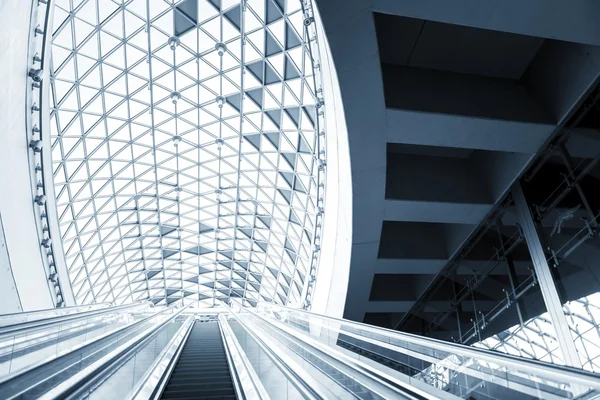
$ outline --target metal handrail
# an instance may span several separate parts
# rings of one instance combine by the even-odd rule
[[[157,358],[149,369],[145,378],[141,379],[140,384],[132,392],[131,399],[159,399],[166,385],[192,330],[194,324],[194,320],[193,316],[188,316],[185,323],[181,327],[179,332],[174,337],[172,343],[166,346],[163,352]],[[160,365],[166,361],[164,368]],[[156,379],[155,383],[151,382]]]
[[[171,316],[155,326],[148,328],[113,351],[53,388],[40,397],[40,399],[54,399],[58,398],[71,399],[75,399],[95,385],[103,381],[126,362],[131,358],[129,357],[150,340],[167,324],[181,314],[190,304],[177,311]],[[170,307],[157,313],[153,314],[150,319],[173,308]]]
[[[544,398],[550,400],[559,400],[565,398],[538,386],[538,382],[531,381],[529,384],[513,380],[517,376],[510,371],[506,371],[503,379],[496,380],[494,375],[488,375],[479,368],[471,368],[468,363],[456,364],[453,360],[446,364],[448,357],[441,358],[433,354],[426,354],[410,348],[410,346],[402,347],[383,341],[348,331],[339,331],[326,326],[322,326],[321,337],[325,336],[336,341],[337,346],[341,342],[351,343],[337,336],[342,333],[347,336],[391,351],[424,361],[428,366],[433,364],[433,369],[437,366],[451,370],[454,376],[463,374],[468,375],[477,380],[488,381],[525,394],[534,396],[544,390]],[[416,374],[408,375],[416,380],[408,382],[414,387],[419,381],[432,387],[440,389],[439,385],[432,383],[432,380],[438,381],[437,376],[430,374],[427,367]],[[299,336],[307,334],[298,328],[298,323],[306,321],[296,316],[290,316],[289,320],[297,323],[286,325],[276,320],[271,323],[284,326]],[[476,390],[480,383],[465,386],[460,382],[452,383],[450,379],[444,385],[452,385],[468,391]],[[370,353],[387,358],[384,354],[373,349],[363,348]],[[314,340],[317,345],[321,345],[318,340],[309,337],[307,340]],[[425,386],[421,386],[422,390],[428,391]],[[329,347],[331,352],[335,351],[333,347]],[[441,396],[436,393],[431,393],[436,396]],[[351,357],[352,363],[356,361]],[[367,361],[366,365],[371,365]]]
[[[375,382],[382,387],[393,392],[411,399],[454,399],[456,396],[436,390],[432,393],[428,392],[422,388],[418,388],[408,382],[402,381],[383,373],[368,364],[339,352],[300,332],[277,321],[271,320],[262,315],[251,310],[248,310],[250,314],[261,320],[278,331],[283,333],[288,336],[294,341],[302,343],[304,348],[311,348],[321,353],[332,357],[336,362],[340,363],[350,370],[362,375],[369,380]],[[377,388],[354,378],[360,385],[367,388],[380,396],[385,397],[385,393],[377,393]],[[314,353],[319,358],[328,363],[320,356]]]
[[[226,341],[221,322],[218,318],[217,322],[219,325],[219,331],[225,352],[226,357],[229,370],[234,386],[234,390],[237,398],[244,400],[245,398],[244,394],[238,373],[236,370],[231,353],[231,351]]]
[[[70,321],[74,321],[125,309],[138,307],[144,304],[144,302],[139,302],[118,306],[104,308],[97,310],[86,311],[81,313],[68,314],[60,316],[15,324],[0,328],[0,340],[5,336],[12,336],[22,334],[28,334]]]
[[[59,311],[79,308],[92,307],[108,307],[112,304],[108,302],[103,303],[97,303],[86,305],[78,305],[55,308],[46,309],[30,311],[25,312],[21,312],[2,314],[0,317],[0,319],[13,316],[33,315],[43,313],[54,311]],[[67,313],[63,315],[68,315]]]
[[[252,399],[269,400],[270,398],[257,375],[255,370],[252,367],[245,353],[242,349],[225,316],[221,314],[219,317],[219,327],[220,325],[225,348],[229,350],[231,359],[240,380],[240,385],[243,389],[242,391],[245,398]],[[247,381],[247,385],[243,383]],[[243,379],[245,376],[246,380]]]
[[[303,379],[301,379],[298,373],[287,367],[287,364],[280,355],[272,351],[269,346],[266,345],[262,338],[255,334],[255,332],[248,328],[245,322],[242,321],[236,313],[228,309],[229,313],[233,316],[240,325],[243,326],[247,333],[265,353],[289,381],[301,394],[306,399],[319,399],[322,397],[317,393],[315,392],[313,388],[305,384]]]
[[[119,333],[124,331],[141,325],[157,315],[165,311],[163,310],[147,317],[118,328],[79,344],[66,351],[60,353],[36,363],[30,365],[26,368],[17,372],[16,374],[2,377],[0,377],[0,385],[5,383],[11,380],[16,379],[49,363],[67,356],[72,353],[99,342]],[[49,379],[54,375],[46,377],[45,380]],[[52,371],[58,373],[61,371]],[[63,370],[70,366],[66,366]],[[41,382],[36,383],[40,384]]]
[[[270,308],[277,308],[290,312],[299,312],[315,317],[344,324],[356,326],[365,331],[394,338],[398,340],[402,340],[412,344],[423,346],[453,354],[495,363],[508,369],[527,372],[537,376],[544,376],[553,380],[564,381],[593,388],[600,389],[600,374],[568,366],[551,364],[536,360],[523,358],[489,350],[477,348],[417,335],[369,325],[363,323],[327,316],[298,309],[294,309],[279,305],[269,304]]]

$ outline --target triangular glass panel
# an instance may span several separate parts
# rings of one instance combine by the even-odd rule
[[[263,104],[263,87],[255,89],[246,92],[246,93],[250,99],[254,102],[260,107],[262,108]]]
[[[269,24],[282,18],[283,18],[282,10],[279,7],[273,0],[266,0],[266,20],[267,24]]]
[[[267,56],[268,57],[282,52],[283,50],[275,38],[274,38],[269,30],[265,30],[266,37],[265,50],[265,56]]]
[[[286,21],[286,41],[285,45],[287,50],[297,47],[301,45],[301,40],[297,35],[295,31],[288,21]]]
[[[221,0],[207,0],[218,10],[220,10],[221,6]]]
[[[260,150],[260,143],[261,135],[259,134],[254,134],[252,135],[248,135],[244,136],[244,138],[258,150]]]
[[[163,258],[167,258],[173,255],[178,253],[179,252],[178,250],[164,249],[163,248],[162,256]]]
[[[239,112],[240,110],[241,104],[241,100],[242,98],[240,93],[237,93],[226,97],[227,102],[237,111]]]
[[[161,236],[164,236],[170,233],[175,231],[178,228],[169,226],[161,225],[160,228],[160,232]]]
[[[302,225],[302,223],[299,219],[296,214],[293,210],[290,210],[290,214],[289,218],[290,222],[300,225]]]
[[[311,148],[307,142],[302,134],[300,134],[299,137],[298,152],[301,153],[310,154],[312,153],[312,149]]]
[[[281,153],[284,158],[288,163],[292,169],[294,169],[296,164],[296,153]]]
[[[264,83],[267,85],[282,81],[281,80],[281,79],[272,67],[267,63],[265,63],[265,76]],[[287,75],[287,71],[286,69],[286,73]]]
[[[284,172],[280,171],[280,175],[282,176],[285,181],[289,186],[291,188],[293,184],[294,180],[294,174],[290,172]]]
[[[279,149],[280,139],[280,134],[279,132],[276,132],[272,133],[266,133],[264,134],[267,138],[275,147],[275,148]]]
[[[289,204],[291,204],[292,198],[292,192],[289,190],[282,189],[278,189],[278,191],[284,198],[287,202]]]
[[[214,230],[214,228],[208,225],[201,222],[199,224],[199,233],[205,233],[210,232]]]
[[[248,64],[246,67],[254,76],[257,80],[264,84],[264,65],[265,65],[263,61],[258,61],[251,64]]]
[[[239,5],[238,5],[225,13],[224,15],[227,20],[233,24],[237,29],[238,30],[240,30],[241,26],[241,9]]]
[[[146,270],[146,275],[147,279],[150,279],[155,276],[161,272],[161,270],[148,270],[147,272]]]
[[[286,81],[292,79],[294,79],[300,77],[300,73],[290,58],[286,56],[285,63],[285,79]]]

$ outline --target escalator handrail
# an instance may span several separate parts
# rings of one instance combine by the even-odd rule
[[[298,309],[294,309],[278,305],[268,304],[272,308],[278,308],[287,312],[297,312],[330,321],[355,326],[359,329],[381,335],[385,335],[398,340],[403,340],[409,343],[465,357],[482,360],[500,365],[510,370],[517,370],[548,378],[555,381],[566,381],[570,383],[600,389],[600,374],[568,366],[548,363],[537,360],[523,358],[490,350],[482,349],[441,340],[369,325],[368,324],[327,316]]]
[[[247,333],[257,344],[292,384],[296,387],[301,394],[306,399],[318,399],[323,398],[318,393],[299,376],[297,372],[287,366],[288,364],[282,355],[283,354],[276,354],[255,332],[248,328],[245,322],[241,320],[237,314],[228,308],[229,314],[233,316],[238,323],[244,328]]]
[[[0,317],[0,319],[15,316],[32,315],[50,312],[53,311],[67,310],[72,309],[89,307],[96,308],[104,308],[112,306],[110,302],[104,302],[102,303],[97,303],[86,305],[77,305],[64,307],[45,309],[38,310],[32,311],[22,312],[3,314]],[[14,325],[12,324],[8,325],[2,325],[2,327],[7,326]],[[62,315],[70,315],[68,313]]]
[[[167,384],[183,349],[185,346],[194,325],[194,316],[188,316],[188,318],[174,337],[172,341],[168,344],[148,370],[147,374],[142,378],[137,386],[132,392],[131,399],[159,399]],[[177,343],[178,337],[183,333],[181,340]],[[166,362],[164,368],[160,365]],[[152,380],[156,380],[156,383],[152,383]]]
[[[231,351],[227,343],[221,322],[218,318],[217,322],[219,326],[219,332],[224,349],[231,378],[234,386],[234,390],[236,394],[236,398],[241,400],[245,400],[246,398],[242,389],[242,386],[238,372],[234,366],[233,357],[232,359]]]
[[[401,381],[389,376],[383,376],[382,373],[368,364],[356,359],[348,358],[343,354],[325,345],[303,333],[299,332],[294,329],[283,324],[278,321],[271,321],[258,313],[248,310],[251,314],[263,321],[281,333],[294,339],[293,341],[302,343],[306,346],[324,354],[332,356],[336,362],[339,362],[351,370],[364,375],[373,380],[393,391],[400,392],[402,396],[414,399],[430,400],[442,398],[457,398],[436,389],[432,394],[421,388],[416,387],[408,382]],[[373,387],[368,389],[375,390]],[[441,397],[445,395],[449,395],[446,397]],[[380,392],[379,395],[384,395]]]
[[[62,358],[67,357],[77,351],[82,351],[87,347],[94,345],[103,341],[109,341],[117,335],[123,332],[131,329],[144,323],[150,319],[164,312],[169,309],[167,309],[154,313],[149,316],[99,336],[94,338],[89,341],[74,346],[66,352],[62,353],[55,357],[52,357],[31,365],[27,368],[20,371],[16,374],[1,378],[0,381],[0,385],[5,384],[26,374],[31,373],[39,368],[43,368],[53,362],[56,362]],[[73,365],[72,364],[58,371],[54,371],[53,375],[48,376],[43,380],[35,383],[38,385],[49,379],[56,374]],[[24,393],[31,388],[31,387],[16,395],[18,396]]]
[[[102,308],[98,310],[85,311],[80,313],[66,314],[61,316],[43,319],[26,322],[0,327],[0,340],[5,337],[28,334],[35,332],[68,322],[70,322],[105,314],[125,309],[138,307],[144,304],[146,302],[138,302],[129,304],[111,307]]]
[[[246,399],[250,399],[269,400],[270,398],[252,366],[230,326],[224,314],[219,315],[219,325],[221,329],[223,339],[223,343],[226,349],[230,350],[231,361],[240,383],[241,392]]]
[[[540,393],[544,392],[544,398],[557,400],[565,398],[567,393],[557,394],[547,390],[551,387],[544,388],[545,384],[531,381],[527,385],[514,379],[510,371],[503,372],[503,379],[495,380],[493,373],[484,378],[484,372],[479,368],[471,368],[467,366],[453,364],[450,368],[453,372],[468,375],[477,380],[487,381],[522,393],[528,396],[535,396]],[[357,339],[389,349],[408,356],[418,358],[430,364],[435,365],[441,359],[435,359],[432,355],[419,354],[409,348],[399,347],[395,347],[386,342],[379,342],[368,337],[360,336],[352,332],[344,331],[343,334]],[[280,325],[283,329],[287,329],[293,331],[299,336],[303,336],[314,342],[318,346],[322,344],[319,341],[310,337],[310,335],[293,325],[284,324],[278,320],[274,320],[269,323]],[[354,363],[358,363],[362,364],[362,368],[370,368],[368,362],[360,361],[351,356],[349,360]],[[324,331],[333,331],[333,336],[328,333],[324,334],[331,339],[337,332],[323,325],[321,333],[322,336]],[[434,386],[426,380],[421,378],[416,378],[415,383],[421,381],[425,384]],[[471,388],[471,390],[477,388],[477,384]],[[342,351],[341,356],[347,357]],[[343,340],[337,337],[335,341]],[[264,320],[265,316],[259,315]]]
[[[88,390],[102,382],[120,368],[123,364],[129,360],[131,355],[136,353],[139,348],[143,346],[157,334],[161,329],[178,316],[190,305],[188,304],[177,311],[170,317],[160,323],[145,330],[113,351],[53,388],[40,397],[40,399],[77,399]],[[153,317],[173,308],[167,308],[153,315]]]

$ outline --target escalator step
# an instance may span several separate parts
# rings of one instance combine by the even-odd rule
[[[224,347],[221,340],[220,329],[216,322],[196,322],[193,327],[162,395],[161,399],[180,399],[184,400],[191,399],[224,399],[231,400],[236,398]]]

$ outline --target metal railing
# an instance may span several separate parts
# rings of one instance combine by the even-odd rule
[[[145,306],[144,302],[124,306],[105,308],[95,310],[20,323],[0,328],[0,382],[40,363],[46,362],[63,354],[78,346],[110,332],[117,330],[131,322],[129,317],[131,313]]]
[[[334,349],[373,365],[383,363],[387,360],[385,369],[389,372],[394,370],[399,371],[406,367],[401,374],[410,378],[409,382],[417,386],[417,381],[423,382],[459,396],[464,397],[475,391],[483,392],[487,395],[501,393],[505,396],[525,395],[548,399],[574,398],[583,393],[600,393],[600,375],[582,370],[518,357],[429,338],[371,326],[365,324],[314,314],[304,311],[273,305],[266,305],[256,312],[276,323],[285,325]]]
[[[5,327],[11,325],[19,324],[33,321],[77,313],[109,307],[111,303],[94,303],[96,304],[64,307],[27,312],[23,312],[0,315],[0,327]]]
[[[102,352],[102,357],[98,359],[47,392],[40,398],[49,400],[58,398],[65,399],[94,398],[97,392],[100,399],[106,397],[127,399],[132,398],[140,382],[144,380],[163,350],[187,322],[189,324],[190,317],[180,316],[187,306],[180,308],[168,307],[149,318],[146,324],[141,324],[140,328],[118,340],[118,347],[111,346],[113,350]],[[168,340],[158,344],[157,339],[159,335],[166,335]]]
[[[45,360],[35,363],[13,375],[0,379],[0,391],[6,399],[26,395],[38,398],[54,387],[69,379],[119,347],[140,332],[151,326],[155,326],[155,321],[161,321],[167,318],[164,313],[170,312],[169,308],[159,312],[145,313],[125,313],[122,323],[99,335],[64,349]]]

